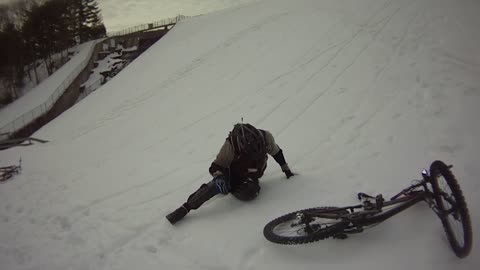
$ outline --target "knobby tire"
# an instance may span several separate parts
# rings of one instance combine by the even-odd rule
[[[318,241],[335,235],[342,232],[346,225],[340,218],[341,215],[348,213],[346,210],[337,210],[340,208],[334,207],[317,207],[315,208],[303,209],[281,216],[273,220],[266,224],[263,231],[265,238],[272,242],[286,245],[303,244]],[[295,220],[298,213],[306,213],[310,216],[321,218],[331,219],[333,224],[330,227],[321,229],[317,231],[306,235],[290,236],[283,236],[276,233],[275,228],[279,225],[287,224],[289,222]]]
[[[470,253],[472,246],[472,229],[470,217],[466,202],[457,180],[447,165],[442,162],[437,160],[431,164],[430,172],[435,201],[440,211],[440,218],[450,244],[455,254],[460,258],[464,258]],[[457,217],[455,218],[452,213],[446,213],[449,209],[446,204],[450,204],[449,202],[445,203],[444,196],[447,195],[446,191],[441,188],[438,179],[442,175],[451,191],[451,195],[454,199],[455,205],[450,205],[451,210],[453,206]],[[454,226],[449,218],[450,215],[461,222],[462,232],[461,236],[464,240],[460,244],[457,235],[454,231],[455,224]]]

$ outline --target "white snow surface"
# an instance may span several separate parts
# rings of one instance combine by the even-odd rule
[[[298,0],[269,0],[183,21],[109,82],[40,130],[35,135],[51,142],[22,148],[18,147],[0,152],[0,166],[12,165],[22,158],[23,172],[0,186],[0,269],[318,269],[476,269],[480,263],[478,247],[480,171],[479,153],[480,55],[480,3],[473,0]],[[404,188],[437,158],[453,165],[469,206],[474,232],[473,250],[468,258],[458,259],[451,250],[439,220],[426,204],[421,203],[377,226],[346,240],[327,240],[301,246],[283,246],[268,242],[262,235],[263,226],[272,219],[297,209],[319,206],[337,206],[357,204],[355,194],[360,191],[389,197]],[[163,217],[182,204],[201,184],[210,180],[208,168],[231,128],[240,118],[272,132],[296,176],[288,181],[271,157],[259,197],[252,202],[241,202],[229,195],[215,197],[174,226]]]
[[[97,41],[91,41],[80,45],[78,47],[79,52],[71,59],[59,69],[43,81],[33,89],[29,91],[24,95],[14,102],[6,106],[0,110],[0,128],[8,124],[24,114],[37,107],[44,104],[64,82],[89,56],[89,52],[92,46],[95,46]]]

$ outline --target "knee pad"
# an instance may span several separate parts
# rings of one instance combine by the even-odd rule
[[[202,184],[200,188],[195,192],[189,196],[187,201],[186,204],[186,208],[189,210],[194,209],[198,209],[200,206],[218,193],[215,183],[211,180],[210,182],[206,184]]]

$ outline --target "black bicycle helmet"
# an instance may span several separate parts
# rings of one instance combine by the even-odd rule
[[[264,138],[262,132],[260,131],[250,124],[239,123],[235,125],[232,131],[230,136],[236,152],[238,154],[241,156],[245,156],[251,159],[255,160],[259,160],[265,157],[266,153],[266,147]]]

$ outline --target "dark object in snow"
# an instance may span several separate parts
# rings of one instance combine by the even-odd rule
[[[20,173],[21,171],[21,160],[20,158],[19,165],[15,165],[3,167],[0,167],[0,182],[6,181],[7,180],[11,178],[15,175]]]
[[[431,164],[429,171],[423,170],[422,174],[423,180],[414,180],[412,184],[387,201],[381,195],[371,196],[364,193],[358,193],[357,197],[362,203],[358,205],[342,207],[318,207],[296,211],[279,217],[266,224],[264,228],[264,236],[271,242],[288,245],[309,243],[331,237],[337,239],[346,239],[348,234],[359,233],[384,221],[403,211],[421,201],[425,201],[440,219],[454,253],[461,259],[469,255],[472,247],[472,229],[470,217],[466,202],[457,180],[451,171],[452,166],[448,166],[441,161],[437,160]]]
[[[186,207],[182,205],[182,206],[177,209],[171,213],[166,216],[167,220],[173,225],[174,224],[183,218],[189,211]]]
[[[43,140],[32,137],[29,137],[25,138],[11,139],[0,141],[0,150],[8,149],[9,148],[19,146],[28,146],[33,144],[33,142],[47,143],[48,142],[47,140]]]
[[[255,199],[258,195],[260,191],[259,179],[262,177],[267,165],[267,154],[271,155],[280,166],[288,179],[294,175],[285,160],[282,150],[276,143],[271,133],[265,130],[258,129],[249,124],[237,123],[229,134],[215,159],[208,170],[213,177],[213,179],[207,183],[202,184],[198,190],[190,195],[185,203],[179,208],[166,216],[169,221],[174,224],[181,219],[191,210],[197,209],[204,203],[218,194],[231,194],[238,199],[242,201],[249,201]]]

